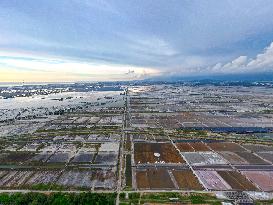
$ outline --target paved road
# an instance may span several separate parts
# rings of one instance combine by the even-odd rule
[[[127,134],[123,131],[122,136],[121,142],[120,144],[120,148],[119,165],[118,179],[117,186],[117,192],[116,205],[119,205],[120,199],[120,193],[122,190],[122,176],[123,168],[124,150],[124,146],[125,134]],[[127,90],[126,93],[125,98],[126,98],[124,114],[123,119],[123,130],[128,126],[127,125],[127,113],[128,101]]]
[[[117,188],[117,192],[116,205],[119,205],[119,201],[120,193],[122,189],[122,178],[123,162],[123,154],[124,150],[123,149],[124,145],[123,147],[124,143],[124,132],[122,135],[120,151],[119,166],[118,179]]]

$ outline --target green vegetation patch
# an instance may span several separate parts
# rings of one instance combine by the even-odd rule
[[[131,205],[136,204],[155,203],[159,204],[170,203],[194,204],[211,204],[216,205],[221,204],[221,201],[219,200],[214,196],[210,194],[204,194],[198,193],[194,194],[180,193],[169,192],[166,192],[162,193],[129,193],[128,197],[126,200],[125,194],[121,194],[120,201],[122,202],[119,204],[126,204]]]
[[[26,194],[20,193],[8,194],[6,193],[0,194],[0,204],[7,205],[63,205],[75,205],[73,204],[82,205],[114,205],[115,203],[116,198],[116,194],[114,193],[104,194],[106,193],[78,193],[80,194],[72,193],[56,193],[46,194],[30,192],[31,193],[24,193]]]
[[[131,160],[131,155],[127,154],[129,155],[126,155],[126,168],[125,172],[126,180],[126,185],[127,187],[131,187],[132,185],[132,175]]]

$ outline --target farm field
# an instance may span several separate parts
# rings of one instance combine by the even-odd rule
[[[203,188],[201,184],[199,183],[198,179],[194,175],[191,170],[172,170],[172,174],[173,174],[176,181],[180,189],[185,190],[203,190]]]
[[[273,152],[273,148],[272,146],[260,145],[249,144],[246,144],[242,145],[243,147],[251,151],[256,152]]]
[[[171,143],[136,143],[134,145],[134,149],[135,153],[134,154],[136,164],[143,163],[185,163],[185,162],[181,157],[178,152],[175,148]]]
[[[250,181],[246,179],[246,177],[242,175],[238,172],[234,171],[217,171],[218,174],[230,185],[232,189],[237,190],[249,190],[253,191],[257,190],[257,189]]]
[[[236,152],[236,154],[240,156],[240,157],[244,159],[250,164],[256,164],[258,165],[269,164],[269,163],[265,161],[261,158],[257,156],[252,153],[248,152]]]
[[[273,191],[273,171],[242,171],[243,174],[254,183],[263,191]]]
[[[168,172],[166,169],[162,168],[154,168],[150,169],[137,171],[136,175],[137,185],[139,189],[175,189],[175,187],[172,182]]]
[[[188,144],[193,147],[193,149],[197,152],[201,152],[210,151],[210,150],[204,143],[200,142],[193,142]]]
[[[187,160],[189,164],[197,166],[200,165],[206,165],[223,164],[227,164],[227,161],[222,158],[219,154],[212,152],[185,152],[187,153],[183,153],[183,155]]]
[[[257,155],[266,160],[272,163],[273,163],[273,152],[257,152]]]
[[[197,175],[200,179],[204,185],[206,189],[211,190],[228,190],[232,189],[230,185],[224,180],[223,179],[216,171],[205,171],[197,170],[196,173]]]
[[[246,150],[239,145],[235,143],[232,143],[224,142],[222,143],[210,143],[206,144],[213,150],[216,151],[226,151],[241,152],[242,152]]]
[[[62,170],[58,170],[54,171],[38,171],[33,174],[25,183],[26,186],[29,186],[43,184],[47,185],[48,184],[52,184],[56,182],[58,177],[61,175]]]
[[[194,148],[188,143],[176,143],[177,148],[181,151],[179,152],[194,152]]]
[[[249,164],[248,162],[237,154],[233,152],[227,151],[224,152],[222,151],[217,153],[219,153],[219,154],[231,164],[233,165],[240,164],[240,165],[245,164]]]
[[[40,96],[30,96],[28,101],[15,96],[9,100],[14,109],[10,109],[6,101],[0,107],[0,187],[2,191],[17,190],[53,191],[76,192],[108,192],[117,193],[117,202],[138,204],[165,202],[169,204],[194,201],[192,194],[201,195],[210,194],[217,197],[222,196],[221,200],[227,202],[243,199],[255,200],[273,197],[272,173],[273,169],[273,143],[271,138],[273,131],[273,114],[269,111],[273,109],[272,88],[260,86],[229,86],[178,84],[154,84],[140,85],[136,84],[126,85],[121,82],[117,82],[118,91],[83,91],[86,87],[79,89],[72,86],[75,92],[68,92],[62,89],[62,93]],[[164,195],[165,190],[173,193],[171,200]],[[160,195],[161,199],[147,200],[148,195],[153,198]],[[40,106],[35,104],[34,99],[43,101]],[[97,84],[92,89],[107,88]],[[209,204],[210,200],[202,200]]]

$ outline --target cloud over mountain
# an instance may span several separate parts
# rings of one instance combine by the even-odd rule
[[[218,63],[213,66],[208,67],[205,69],[209,72],[224,73],[233,73],[252,72],[256,72],[273,71],[273,41],[269,46],[265,48],[263,52],[256,55],[255,58],[250,58],[246,56],[240,56],[230,62],[224,64],[220,63]]]

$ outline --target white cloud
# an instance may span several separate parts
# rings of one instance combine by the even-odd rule
[[[266,48],[264,53],[260,54],[257,55],[255,59],[251,60],[250,61],[247,65],[247,67],[254,68],[263,68],[267,67],[272,69],[273,67],[273,42],[272,42],[269,47]]]
[[[218,63],[213,66],[209,67],[205,70],[209,72],[228,73],[232,73],[253,72],[273,71],[273,41],[269,46],[265,48],[263,53],[259,54],[258,53],[254,59],[249,58],[246,56],[240,56],[230,62],[224,64],[220,63]]]
[[[146,55],[150,55],[168,57],[172,56],[177,54],[178,52],[169,42],[155,35],[147,34],[128,34],[117,32],[116,34],[119,38],[123,40],[123,44],[126,44],[128,49],[134,52],[140,53]]]
[[[119,14],[119,15],[121,14],[115,6],[109,2],[104,0],[86,0],[78,1],[79,0],[75,1],[74,0],[75,4],[83,4],[89,7],[90,8],[97,10],[101,10],[107,12],[109,12],[115,14]]]

